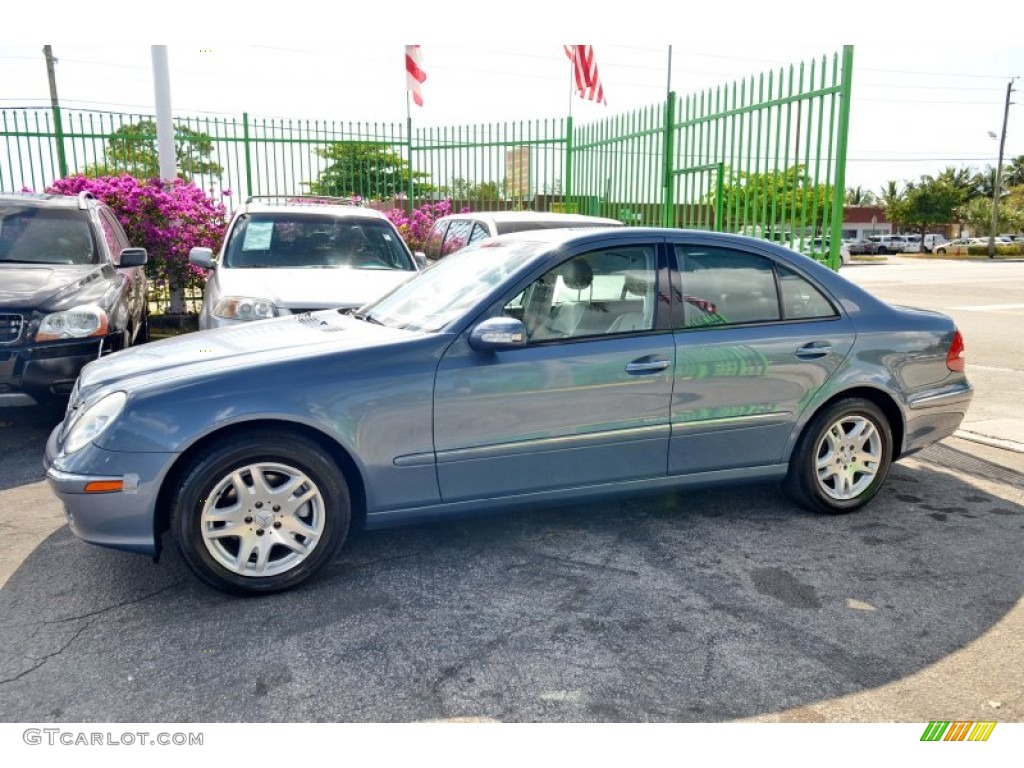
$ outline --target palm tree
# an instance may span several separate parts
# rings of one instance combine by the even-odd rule
[[[869,190],[865,189],[860,186],[846,189],[846,195],[845,204],[851,206],[869,206],[877,204],[877,197]]]
[[[1008,165],[1003,170],[1003,180],[1007,187],[1012,187],[1024,185],[1024,155],[1020,155],[1014,159],[1009,161]]]
[[[881,188],[879,199],[883,206],[887,207],[902,198],[905,190],[900,190],[898,181],[890,180]]]
[[[971,173],[970,169],[966,167],[956,168],[952,166],[948,166],[938,175],[937,180],[947,183],[955,189],[962,192],[966,201],[972,199],[980,194],[978,188],[975,175]]]

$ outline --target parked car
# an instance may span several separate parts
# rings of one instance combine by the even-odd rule
[[[883,484],[891,463],[955,432],[973,394],[964,372],[964,341],[952,320],[940,313],[890,306],[822,265],[780,245],[735,235],[671,229],[535,230],[490,239],[446,257],[378,301],[351,313],[332,310],[185,335],[99,360],[83,370],[64,422],[51,433],[44,456],[49,482],[65,505],[72,532],[88,542],[149,554],[159,553],[162,534],[169,529],[191,570],[216,588],[248,595],[297,585],[331,561],[353,526],[379,527],[468,512],[747,482],[781,482],[794,499],[819,513],[848,513],[868,503]]]
[[[817,237],[804,239],[802,242],[798,240],[794,244],[798,246],[798,252],[814,257],[820,260],[826,257],[831,252],[831,243],[830,238]],[[840,264],[846,266],[850,261],[851,252],[846,242],[841,242],[840,247]]]
[[[969,246],[977,244],[974,238],[959,238],[936,245],[933,251],[936,254],[962,255],[968,253]]]
[[[355,308],[376,299],[416,273],[419,266],[393,224],[381,213],[344,199],[317,197],[284,197],[250,197],[232,218],[221,252],[216,260],[210,248],[192,248],[189,261],[212,272],[206,284],[199,320],[200,330],[282,315],[297,314],[325,308]]]
[[[877,247],[876,243],[866,238],[852,239],[844,241],[850,254],[853,255],[872,255],[876,253]]]
[[[935,248],[941,246],[949,241],[943,234],[927,233],[924,237],[924,241],[925,251],[929,253],[934,252]]]
[[[22,194],[0,194],[0,406],[19,406],[59,402],[67,397],[83,365],[97,358],[148,339],[147,282],[143,267],[147,259],[146,249],[131,247],[113,211],[85,191],[78,196]]]
[[[876,254],[902,253],[906,245],[906,241],[903,236],[895,235],[875,235],[868,238],[876,244]]]
[[[502,211],[453,214],[440,218],[432,225],[424,247],[425,259],[435,261],[480,240],[500,235],[524,231],[558,228],[595,227],[624,227],[623,223],[614,219],[575,214],[521,211]]]

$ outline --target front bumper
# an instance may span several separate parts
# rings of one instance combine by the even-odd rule
[[[63,503],[70,528],[76,536],[90,543],[154,556],[158,549],[155,530],[156,503],[163,479],[177,455],[165,453],[125,453],[105,450],[91,444],[72,456],[60,452],[59,435],[62,425],[57,425],[48,439],[43,462],[50,487]],[[124,482],[124,490],[104,493],[87,493],[85,489],[89,482],[117,480]]]
[[[67,398],[82,368],[100,355],[100,338],[83,341],[56,342],[16,347],[0,347],[0,406],[34,405]],[[112,335],[103,340],[103,351],[111,350]]]

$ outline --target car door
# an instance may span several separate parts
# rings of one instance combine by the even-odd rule
[[[802,412],[850,352],[856,334],[850,321],[809,277],[766,254],[693,242],[674,246],[679,285],[673,321],[677,350],[671,413],[670,475],[777,464],[783,460],[786,444]]]
[[[464,336],[450,347],[439,364],[435,385],[434,424],[437,473],[444,502],[488,498],[665,476],[669,433],[669,409],[675,348],[668,320],[667,271],[658,267],[665,250],[653,242],[625,247],[595,249],[566,258],[496,304],[484,317],[504,314],[524,321],[529,337],[524,347],[484,353],[472,350]]]

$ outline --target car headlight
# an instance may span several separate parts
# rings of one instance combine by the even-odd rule
[[[42,320],[35,334],[36,341],[42,341],[103,336],[107,334],[109,325],[106,312],[97,305],[83,305],[71,309],[46,315]]]
[[[104,397],[83,411],[75,420],[65,438],[63,448],[65,454],[73,454],[80,450],[103,433],[113,422],[122,411],[127,399],[126,393],[118,391]]]
[[[221,299],[217,302],[213,310],[213,315],[220,318],[242,320],[260,320],[277,316],[277,310],[273,303],[267,299],[229,296]]]

